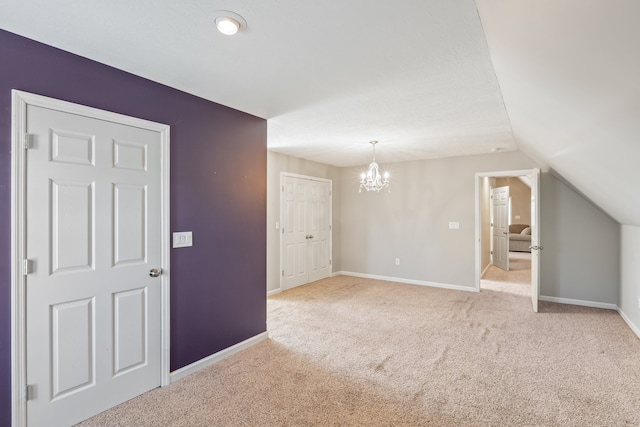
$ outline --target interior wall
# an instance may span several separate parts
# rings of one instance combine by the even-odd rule
[[[383,158],[379,159],[382,167],[391,172],[391,192],[384,190],[379,193],[358,193],[359,173],[365,166],[341,169],[342,230],[341,235],[341,267],[343,271],[357,273],[475,288],[475,174],[481,172],[528,169],[539,167],[530,159],[518,151],[492,154],[386,164]],[[458,222],[460,229],[448,229],[449,222]],[[400,259],[400,265],[395,265],[395,259]]]
[[[0,30],[0,191],[0,425],[11,425],[11,121],[12,116],[11,89],[17,89],[170,125],[171,180],[170,231],[193,231],[194,247],[172,249],[170,271],[171,343],[170,354],[172,371],[266,331],[265,267],[266,209],[266,120],[261,119],[40,43]]]
[[[340,271],[340,232],[341,228],[340,213],[340,168],[270,151],[267,154],[267,283],[267,293],[280,290],[280,230],[276,229],[276,222],[280,221],[280,173],[285,172],[333,180],[332,209],[332,271]]]
[[[544,248],[541,252],[541,274],[540,295],[545,296],[613,304],[617,304],[620,279],[620,239],[619,224],[607,214],[551,174],[544,172],[541,176],[541,244]]]
[[[496,187],[509,186],[511,202],[511,224],[524,224],[531,225],[531,189],[516,177],[503,177],[496,179]]]
[[[640,260],[640,227],[625,225],[621,225],[621,281],[618,305],[620,309],[627,319],[632,323],[635,328],[635,332],[640,336],[640,263],[637,261]]]

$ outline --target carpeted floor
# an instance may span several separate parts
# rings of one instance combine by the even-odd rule
[[[612,426],[640,425],[640,341],[615,311],[540,302],[540,313],[532,313],[529,298],[511,293],[486,290],[476,293],[432,288],[341,276],[285,291],[268,299],[268,327],[270,339],[164,388],[157,389],[103,413],[81,424],[85,426]]]
[[[527,296],[531,296],[531,253],[523,252],[509,252],[509,271],[506,271],[492,265],[486,270],[481,280],[481,289],[491,290],[510,293]]]

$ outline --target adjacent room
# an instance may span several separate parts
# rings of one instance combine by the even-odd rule
[[[631,0],[595,1],[408,0],[394,5],[360,0],[336,3],[284,1],[94,2],[24,0],[0,5],[0,426],[371,425],[640,425],[640,200],[636,186],[640,181],[640,48],[640,3]]]

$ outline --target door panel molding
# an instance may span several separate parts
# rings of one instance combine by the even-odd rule
[[[11,193],[11,312],[12,425],[18,427],[27,426],[26,339],[26,276],[33,267],[26,257],[26,148],[32,145],[37,145],[39,141],[31,141],[26,132],[28,106],[41,107],[158,132],[160,136],[161,191],[161,267],[164,271],[169,272],[170,241],[169,214],[169,126],[154,122],[21,91],[12,90],[12,128]],[[160,377],[162,386],[169,385],[169,274],[160,277],[161,295],[161,324]],[[57,161],[92,164],[94,152],[91,142],[80,138],[76,135],[67,135],[60,131],[59,150],[52,154]],[[128,158],[123,164],[129,165],[135,162]]]

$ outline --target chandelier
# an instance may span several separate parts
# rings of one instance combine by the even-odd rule
[[[373,148],[373,160],[370,164],[367,173],[363,172],[360,177],[361,178],[360,182],[359,193],[364,189],[367,191],[374,191],[378,192],[384,188],[389,186],[389,173],[385,171],[383,175],[380,175],[379,166],[375,160],[375,146],[379,141],[370,141]]]

